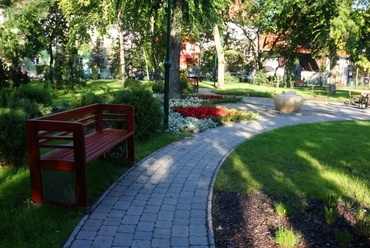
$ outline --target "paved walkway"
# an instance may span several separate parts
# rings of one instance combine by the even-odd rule
[[[260,120],[232,124],[215,128],[187,138],[169,145],[150,155],[117,180],[104,194],[94,206],[91,214],[84,217],[75,229],[64,247],[141,247],[214,247],[214,241],[212,229],[211,200],[214,180],[218,170],[224,159],[237,145],[255,135],[271,129],[304,123],[343,120],[355,120],[370,119],[370,109],[363,110],[342,104],[306,102],[300,114],[280,114],[272,109],[272,99],[264,99],[244,98],[245,103],[234,106],[239,109],[247,108],[252,109],[260,114]]]

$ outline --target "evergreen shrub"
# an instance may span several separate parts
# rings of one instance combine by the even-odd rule
[[[8,107],[9,100],[11,95],[14,91],[13,89],[9,88],[4,88],[0,89],[0,108],[4,108]]]
[[[25,127],[25,122],[27,118],[27,114],[22,110],[17,110],[6,108],[8,109],[0,109],[0,165],[10,165],[19,166],[25,163],[27,158],[26,153],[27,148],[26,144]]]
[[[143,88],[135,88],[127,90],[121,90],[120,92],[116,93],[111,103],[133,105],[135,109],[135,133],[136,139],[141,140],[147,139],[162,131],[163,119],[163,112],[161,104],[159,100],[154,97],[152,93],[148,90]]]
[[[46,106],[51,106],[52,104],[52,97],[48,91],[41,89],[26,85],[21,85],[15,92],[15,97],[19,98],[20,99],[28,99],[37,103],[42,104]]]
[[[140,81],[133,78],[127,78],[124,83],[124,88],[129,89],[133,88],[137,88],[142,87],[142,85]]]
[[[194,92],[194,87],[191,82],[187,79],[183,78],[184,79],[180,79],[180,88],[181,94],[190,94]]]
[[[12,96],[9,101],[8,106],[10,109],[17,110],[22,110],[24,111],[27,118],[26,119],[39,117],[47,115],[51,113],[51,108],[50,106],[46,106],[43,104],[41,104],[26,98],[17,98],[13,96]]]
[[[73,109],[76,108],[93,104],[98,103],[103,103],[105,102],[104,98],[92,92],[88,92],[83,94],[82,94],[74,99],[71,104],[71,108]]]
[[[160,80],[156,81],[155,81],[152,87],[152,91],[157,94],[164,94],[164,90],[165,86],[164,81]]]

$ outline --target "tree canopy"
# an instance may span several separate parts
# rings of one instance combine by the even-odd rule
[[[180,75],[179,60],[182,44],[185,38],[199,39],[219,28],[219,40],[214,40],[215,44],[219,43],[218,54],[222,55],[221,49],[227,49],[226,61],[242,61],[240,56],[244,56],[245,69],[248,65],[259,70],[267,58],[286,57],[286,63],[294,61],[296,54],[303,51],[311,53],[316,58],[327,56],[334,58],[340,54],[348,56],[361,68],[368,70],[370,57],[369,32],[369,0],[309,0],[305,1],[291,0],[235,0],[231,1],[213,0],[173,0],[171,22],[171,80],[170,93],[171,97],[178,97],[180,93],[179,81]],[[129,1],[107,0],[52,0],[48,1],[38,0],[4,0],[0,4],[4,21],[0,25],[0,61],[4,68],[18,68],[22,59],[36,56],[43,51],[50,53],[50,65],[53,66],[53,52],[56,48],[55,41],[62,43],[65,50],[75,55],[84,44],[93,44],[91,34],[96,31],[103,35],[109,35],[109,30],[116,29],[118,37],[119,54],[122,79],[130,74],[128,67],[138,63],[132,63],[134,59],[141,58],[144,62],[140,65],[158,73],[164,61],[165,51],[167,1],[159,0],[142,1],[138,0]],[[227,28],[230,22],[241,29],[243,37],[238,37],[238,41],[232,40]]]

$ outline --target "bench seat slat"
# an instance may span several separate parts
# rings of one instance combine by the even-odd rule
[[[89,135],[85,139],[85,143],[86,161],[87,163],[101,156],[108,150],[112,148],[122,142],[122,140],[128,137],[133,135],[133,133],[126,130],[108,129],[109,130],[99,131]],[[74,161],[74,149],[57,149],[53,151],[42,156],[40,160],[61,160]]]

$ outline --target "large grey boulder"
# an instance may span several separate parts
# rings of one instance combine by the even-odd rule
[[[301,95],[297,95],[295,91],[286,91],[288,92],[284,92],[281,94],[277,94],[274,99],[275,107],[275,109],[281,112],[286,113],[299,112],[304,103],[304,99]]]

